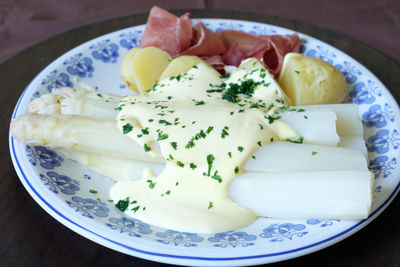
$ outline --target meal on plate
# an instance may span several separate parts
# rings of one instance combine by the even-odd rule
[[[188,14],[178,17],[158,7],[152,7],[140,47],[131,49],[124,57],[121,67],[121,77],[126,86],[137,92],[123,97],[86,88],[58,88],[33,100],[29,105],[28,114],[15,118],[10,125],[13,138],[30,145],[45,145],[61,151],[68,157],[115,181],[110,191],[110,198],[116,207],[128,215],[154,225],[185,232],[212,233],[242,228],[252,223],[259,217],[286,219],[330,218],[356,220],[368,218],[372,200],[373,177],[367,166],[363,129],[356,104],[343,104],[348,93],[344,77],[337,69],[324,61],[299,54],[300,40],[297,34],[286,36],[259,36],[231,30],[213,33],[201,21],[193,26]]]

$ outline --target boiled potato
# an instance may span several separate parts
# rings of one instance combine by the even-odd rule
[[[148,47],[144,48],[132,48],[125,56],[122,61],[120,73],[121,73],[121,77],[126,86],[131,89],[140,93],[144,93],[152,89],[155,84],[159,81],[160,76],[172,59],[168,53],[155,47]]]
[[[208,65],[207,63],[197,56],[193,56],[183,55],[185,56],[180,56],[172,60],[162,74],[161,73],[160,80],[170,78],[171,76],[175,76],[184,73],[188,71],[194,66],[200,63],[205,63]]]
[[[347,88],[345,78],[342,73],[333,66],[319,58],[312,58],[296,53],[288,53],[285,57],[279,79],[279,83],[287,95],[292,101],[294,105],[334,104],[343,102],[347,94]]]

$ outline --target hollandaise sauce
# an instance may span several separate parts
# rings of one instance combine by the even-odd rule
[[[283,140],[298,142],[303,140],[289,126],[279,120],[279,110],[287,109],[285,96],[265,69],[261,66],[255,66],[250,69],[240,69],[233,73],[229,79],[224,79],[213,69],[204,63],[195,66],[187,72],[161,81],[146,95],[131,95],[123,98],[119,105],[118,126],[123,134],[129,137],[139,144],[145,152],[152,154],[159,149],[165,161],[165,168],[157,177],[149,170],[145,170],[141,180],[117,182],[111,189],[110,195],[117,207],[126,214],[150,224],[180,231],[203,233],[212,233],[242,228],[253,222],[258,217],[250,211],[237,205],[229,199],[227,192],[232,180],[243,172],[242,165],[260,147],[274,141]]]

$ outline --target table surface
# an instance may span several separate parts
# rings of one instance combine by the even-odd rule
[[[8,151],[8,139],[9,123],[12,111],[19,96],[28,83],[47,65],[66,51],[86,41],[109,32],[134,25],[145,23],[148,14],[140,14],[101,21],[70,30],[34,45],[5,60],[0,66],[0,78],[2,85],[0,100],[0,112],[1,134],[0,150],[3,156],[0,160],[1,173],[0,186],[0,241],[0,265],[9,266],[85,266],[90,265],[109,266],[158,266],[163,264],[151,262],[119,253],[92,242],[71,231],[59,223],[38,206],[24,189],[15,172]],[[380,216],[364,229],[343,241],[323,250],[298,258],[274,264],[276,266],[312,266],[324,263],[324,266],[400,266],[400,212],[400,200],[398,196],[393,202]],[[192,17],[200,17],[231,18],[264,22],[285,27],[310,35],[330,44],[347,53],[371,70],[386,86],[399,102],[400,98],[400,66],[398,62],[354,40],[332,31],[277,17],[224,10],[190,10]],[[179,15],[182,11],[174,12]]]

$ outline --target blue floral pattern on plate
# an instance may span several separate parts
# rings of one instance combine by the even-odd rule
[[[243,229],[210,235],[195,233],[185,233],[153,226],[132,218],[128,218],[115,208],[113,203],[107,201],[110,181],[67,159],[63,159],[58,153],[42,146],[34,147],[24,145],[10,140],[11,153],[17,171],[27,190],[46,206],[51,214],[57,217],[61,213],[66,219],[59,217],[61,221],[74,230],[83,233],[102,244],[135,256],[146,255],[154,260],[162,260],[167,259],[175,263],[185,265],[219,264],[226,259],[226,266],[232,263],[246,265],[254,264],[253,260],[263,258],[266,262],[291,258],[293,251],[308,253],[324,246],[326,240],[339,240],[335,237],[345,237],[360,229],[375,217],[359,222],[330,219],[314,219],[298,221],[261,218],[254,224]],[[305,35],[299,34],[302,41],[301,52],[306,55],[320,58],[336,66],[345,76],[350,90],[349,97],[350,101],[358,105],[365,129],[365,138],[369,153],[368,166],[375,176],[373,214],[385,208],[389,199],[393,197],[398,188],[400,167],[398,165],[400,139],[398,122],[399,110],[388,91],[380,81],[359,63],[331,46]],[[124,87],[119,78],[119,64],[129,48],[140,46],[140,37],[144,30],[144,26],[136,26],[105,35],[82,45],[70,51],[42,71],[28,87],[17,106],[13,116],[24,114],[30,100],[55,88],[67,86],[73,87],[76,77],[100,90],[122,94],[129,94],[130,90]],[[257,34],[289,34],[290,30],[260,23],[219,19],[205,19],[204,22],[211,30],[234,29]],[[88,191],[94,187],[99,193],[95,196]],[[253,248],[266,253],[253,254]]]

